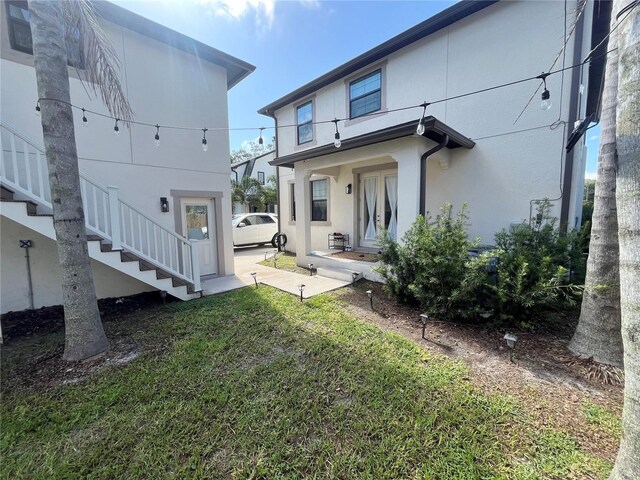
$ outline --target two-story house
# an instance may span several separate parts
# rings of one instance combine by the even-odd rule
[[[262,186],[271,186],[269,180],[277,175],[277,169],[269,163],[275,159],[275,151],[271,150],[255,157],[235,162],[231,164],[231,180],[237,182],[241,182],[243,178],[250,178],[254,179]],[[236,214],[263,211],[275,213],[276,205],[269,204],[259,209],[255,206],[252,208],[250,204],[239,202],[233,202],[233,213]]]
[[[92,90],[81,83],[82,57],[72,57],[78,69],[69,67],[71,103],[86,110],[73,109],[83,198],[94,280],[99,298],[119,297],[156,289],[186,300],[198,294],[201,277],[234,274],[229,175],[229,152],[227,91],[255,70],[252,65],[108,2],[94,2],[102,27],[112,43],[120,61],[121,82],[137,121],[169,126],[196,127],[195,131],[120,124],[116,133],[114,121],[88,112],[109,113],[100,99],[86,93]],[[2,186],[1,221],[1,312],[61,304],[60,269],[57,258],[40,118],[34,114],[37,95],[27,1],[3,0],[0,17],[1,129],[0,182]]]
[[[582,189],[586,151],[583,140],[568,152],[565,147],[576,124],[597,111],[606,43],[595,52],[600,55],[592,62],[547,76],[546,85],[550,97],[542,109],[543,81],[538,79],[496,87],[583,62],[608,32],[610,2],[570,0],[550,2],[520,1],[462,1],[258,110],[276,120],[277,156],[271,164],[279,168],[281,229],[288,237],[287,249],[296,252],[298,264],[324,265],[329,260],[315,256],[329,248],[329,234],[341,233],[354,250],[377,250],[376,239],[382,226],[400,240],[419,214],[436,214],[446,201],[459,210],[466,202],[470,218],[468,233],[489,245],[497,231],[532,218],[536,203],[546,198],[553,200],[553,214],[570,228],[580,224]],[[429,103],[422,119],[423,103]]]

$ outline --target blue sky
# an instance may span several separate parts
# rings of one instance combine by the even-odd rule
[[[455,1],[376,1],[260,0],[126,0],[115,2],[132,11],[194,38],[255,65],[257,70],[229,92],[229,127],[256,127],[255,131],[230,131],[231,149],[241,148],[243,142],[257,138],[259,126],[272,126],[272,120],[255,112],[260,108],[324,73],[450,6]],[[599,128],[588,130],[589,148],[588,172],[595,172]],[[273,135],[273,130],[267,130],[264,136]]]

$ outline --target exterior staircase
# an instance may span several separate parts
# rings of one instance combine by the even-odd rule
[[[189,240],[162,226],[151,218],[119,198],[118,188],[113,186],[103,187],[81,173],[80,180],[87,233],[88,249],[91,258],[179,299],[186,300],[199,296],[201,289],[197,249]],[[43,148],[20,134],[4,123],[0,123],[0,215],[56,241],[48,177],[48,170]]]

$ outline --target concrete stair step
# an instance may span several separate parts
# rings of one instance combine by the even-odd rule
[[[350,282],[352,282],[354,274],[357,274],[356,280],[362,277],[361,273],[354,270],[332,267],[317,267],[317,275],[320,276]]]

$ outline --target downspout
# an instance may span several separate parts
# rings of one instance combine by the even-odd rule
[[[571,191],[573,174],[574,158],[575,148],[565,154],[565,169],[563,182],[560,221],[560,230],[566,232],[568,229],[568,217],[571,199]],[[578,117],[578,93],[580,82],[580,75],[578,70],[572,71],[570,106],[569,106],[568,125],[564,126],[571,132]],[[581,61],[581,49],[583,40],[584,21],[587,16],[583,14],[580,22],[576,25],[573,55],[573,64],[579,64]],[[563,151],[566,145],[562,145]]]
[[[441,142],[437,145],[428,150],[421,156],[420,175],[420,198],[419,213],[424,217],[426,214],[426,169],[427,161],[428,157],[444,148],[448,144],[449,140],[449,135],[444,134]]]
[[[279,166],[276,166],[276,185],[277,197],[278,199],[276,212],[277,216],[277,220],[278,232],[280,233],[282,232],[281,227],[281,197],[279,175]],[[278,158],[278,121],[275,115],[267,110],[267,115],[273,119],[275,123],[275,158]]]
[[[231,171],[235,174],[235,180],[237,184],[238,181],[238,174],[237,172],[234,167],[231,167]]]

